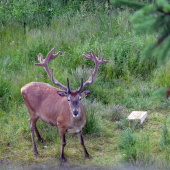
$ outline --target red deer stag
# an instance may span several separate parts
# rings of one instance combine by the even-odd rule
[[[51,73],[48,67],[48,63],[53,59],[59,56],[60,50],[57,54],[53,54],[54,48],[48,53],[47,58],[43,60],[42,54],[38,54],[38,59],[41,63],[35,65],[44,67],[48,75],[51,79],[54,85],[58,86],[64,90],[58,89],[48,84],[40,82],[32,82],[28,84],[21,88],[21,92],[26,105],[30,114],[30,126],[33,144],[33,150],[36,156],[38,153],[34,137],[34,130],[36,134],[39,141],[44,142],[40,135],[36,126],[36,123],[39,118],[52,126],[58,126],[62,144],[60,160],[61,162],[65,162],[64,152],[64,148],[66,145],[65,134],[66,132],[78,134],[77,135],[84,150],[85,157],[89,158],[89,154],[86,149],[82,135],[82,129],[85,125],[86,121],[86,116],[84,107],[82,103],[81,104],[81,99],[83,94],[88,95],[92,90],[88,90],[82,91],[86,86],[94,82],[94,78],[98,70],[100,64],[109,62],[104,60],[101,56],[100,52],[98,49],[99,57],[98,59],[92,50],[89,55],[85,53],[82,55],[86,58],[95,61],[95,68],[93,72],[91,70],[91,77],[83,84],[83,77],[81,80],[81,85],[78,90],[74,91],[70,90],[69,80],[67,77],[67,87],[62,84],[56,80],[53,76],[53,69]]]

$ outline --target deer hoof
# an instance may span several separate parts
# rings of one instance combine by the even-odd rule
[[[44,140],[42,138],[38,140],[41,141],[39,142],[44,143]]]
[[[35,148],[32,150],[34,151],[34,155],[37,157],[39,154],[37,149]]]
[[[85,157],[89,159],[90,159],[94,158],[88,154],[86,154]]]
[[[34,154],[37,158],[39,155],[38,150],[37,152],[34,152]]]
[[[90,158],[90,155],[88,154],[84,156],[87,158]]]
[[[59,157],[61,158],[59,159],[61,163],[66,163],[66,159],[64,158]]]

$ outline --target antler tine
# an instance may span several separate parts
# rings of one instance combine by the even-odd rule
[[[38,60],[41,62],[39,63],[34,64],[38,66],[43,66],[48,65],[49,62],[53,59],[59,56],[60,52],[60,50],[57,54],[53,54],[53,52],[55,49],[54,47],[47,55],[45,59],[43,59],[43,57],[41,53],[39,53],[38,58]]]
[[[78,88],[77,92],[81,92],[83,88],[83,78],[81,78],[81,85],[79,89]]]
[[[43,57],[41,53],[39,53],[38,58],[38,59],[40,62],[41,64],[43,61]]]
[[[66,87],[62,84],[59,82],[57,82],[59,81],[55,79],[53,75],[53,68],[51,72],[51,77],[53,84],[60,87],[64,90],[67,91],[67,87]]]
[[[97,49],[98,51],[99,56],[99,60],[101,60],[102,59],[101,54],[99,49]]]
[[[45,69],[48,75],[52,80],[53,84],[58,86],[62,88],[62,89],[66,91],[67,89],[67,87],[66,87],[57,81],[53,76],[53,69],[51,73],[48,66],[48,64],[52,59],[53,59],[59,56],[60,52],[60,50],[57,54],[53,54],[53,53],[55,49],[54,47],[47,55],[45,59],[44,60],[42,54],[39,54],[38,56],[38,60],[41,62],[39,63],[34,64],[38,66],[43,66]]]
[[[91,52],[89,52],[90,55],[89,55],[84,52],[83,55],[85,58],[92,60],[91,55]]]
[[[70,94],[71,92],[70,87],[69,78],[67,78],[67,93]]]
[[[93,72],[91,69],[91,77],[83,84],[83,88],[82,89],[86,87],[87,85],[92,84],[93,84],[94,80],[94,76],[95,77],[97,72],[100,65],[100,64],[104,63],[108,63],[110,61],[103,60],[103,56],[102,58],[101,55],[99,48],[98,50],[99,58],[96,57],[94,52],[93,51],[92,49],[89,54],[91,55],[89,55],[85,53],[83,53],[83,56],[88,59],[93,60],[95,63],[95,68]]]

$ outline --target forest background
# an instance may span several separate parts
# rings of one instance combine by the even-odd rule
[[[127,4],[125,0],[118,3],[114,1],[94,0],[29,0],[25,1],[17,0],[0,0],[0,61],[1,65],[0,72],[0,157],[1,167],[4,168],[11,166],[15,169],[26,169],[37,166],[42,169],[57,167],[64,168],[66,167],[91,169],[104,168],[114,169],[118,167],[128,168],[151,169],[169,169],[170,151],[170,141],[169,130],[170,126],[169,107],[170,103],[165,95],[166,91],[169,86],[170,74],[169,29],[169,1],[161,0],[135,0]],[[70,78],[71,89],[75,89],[80,86],[80,80],[82,76],[86,81],[90,75],[90,70],[94,68],[94,63],[86,59],[82,56],[83,52],[87,53],[92,49],[98,57],[97,49],[100,49],[102,56],[105,60],[109,60],[109,63],[101,65],[94,84],[88,87],[92,92],[88,97],[84,98],[83,103],[85,107],[87,115],[87,123],[83,130],[85,145],[93,159],[85,159],[83,153],[82,149],[76,137],[72,134],[67,134],[66,138],[67,142],[65,152],[67,159],[67,163],[61,166],[58,159],[60,154],[61,141],[57,129],[40,121],[37,123],[41,133],[46,142],[42,144],[36,141],[40,156],[35,158],[32,149],[32,143],[29,125],[29,115],[21,95],[20,89],[26,84],[33,81],[44,82],[52,84],[44,69],[35,66],[38,54],[42,53],[44,58],[53,47],[56,47],[55,53],[61,51],[60,56],[50,64],[50,68],[54,68],[54,75],[61,83],[66,84],[66,77]],[[148,111],[148,116],[143,125],[135,124],[133,128],[129,128],[128,116],[133,110]],[[163,21],[160,25],[158,29],[146,29],[151,27],[156,28],[156,24],[152,22],[154,18],[158,18],[161,15],[160,21]],[[167,34],[161,39],[162,32]],[[129,5],[131,7],[124,6],[124,4]],[[165,20],[162,19],[164,14]]]

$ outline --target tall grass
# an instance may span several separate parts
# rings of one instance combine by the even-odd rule
[[[122,136],[119,145],[120,148],[123,149],[124,156],[124,160],[134,165],[136,165],[142,167],[152,167],[152,166],[154,162],[154,158],[150,148],[150,139],[149,135],[144,135],[144,136],[140,138],[129,129],[127,129]]]
[[[86,99],[85,99],[83,103],[86,111],[86,124],[84,128],[83,129],[83,133],[85,134],[89,134],[100,135],[102,131],[102,127],[101,127],[99,119],[100,119],[99,115],[100,105],[95,102],[97,101],[93,101],[93,103],[92,103]]]
[[[17,84],[23,84],[16,87],[18,91],[15,98],[15,101],[20,101],[19,88],[26,83],[30,81],[44,81],[45,79],[50,82],[46,75],[45,71],[33,65],[37,62],[37,54],[41,52],[45,56],[53,47],[57,47],[56,52],[60,50],[63,53],[53,62],[51,67],[55,68],[55,76],[57,75],[59,80],[66,83],[66,78],[63,76],[59,76],[61,71],[65,75],[71,77],[72,71],[77,69],[78,65],[82,69],[85,65],[87,70],[93,68],[94,68],[94,63],[82,57],[82,53],[84,52],[88,53],[92,48],[95,52],[96,56],[98,56],[97,52],[97,48],[101,49],[102,56],[111,63],[101,65],[99,71],[98,75],[102,74],[101,79],[95,83],[97,84],[105,83],[105,81],[112,82],[113,79],[118,79],[123,78],[127,83],[131,81],[131,76],[146,75],[151,71],[152,67],[147,67],[148,63],[145,65],[140,62],[138,58],[139,51],[143,48],[144,45],[150,42],[151,38],[154,39],[154,35],[150,35],[150,40],[148,37],[148,41],[145,40],[145,36],[138,37],[134,36],[128,23],[129,12],[127,10],[123,12],[112,12],[109,17],[106,12],[95,13],[81,12],[83,13],[77,12],[73,17],[68,13],[60,17],[53,18],[51,27],[44,26],[43,28],[30,30],[28,25],[26,36],[25,36],[22,28],[17,24],[10,26],[10,24],[3,28],[1,32],[1,62],[4,68],[0,71],[10,79],[7,83],[14,82],[14,78],[9,78],[10,76],[21,77],[17,80]],[[100,89],[96,88],[94,84],[94,95],[93,99],[97,98],[105,103],[109,103],[109,94],[108,90],[99,94]],[[28,67],[30,68],[31,65],[33,72],[28,71]],[[12,32],[10,31],[10,27],[14,28]],[[107,94],[108,97],[102,96]]]

